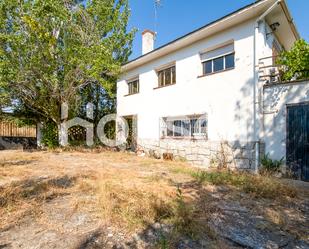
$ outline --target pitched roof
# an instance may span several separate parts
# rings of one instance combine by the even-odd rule
[[[243,18],[240,18],[238,24],[242,19],[247,20],[256,16],[262,13],[273,4],[279,0],[258,0],[254,2],[245,6],[222,17],[184,35],[155,49],[148,53],[140,56],[124,64],[122,68],[124,72],[125,71],[135,68],[143,64],[153,60],[163,55],[170,53],[204,38],[207,36],[207,30],[220,23],[223,23],[227,21],[231,18],[235,19],[238,15],[242,15]],[[296,39],[299,39],[299,35],[295,25],[294,24],[287,7],[286,8],[285,0],[280,0],[284,4],[284,8],[287,13],[289,20],[291,26]],[[185,42],[185,40],[193,37],[194,35],[197,36],[196,39],[192,39],[192,43]],[[233,26],[233,22],[229,22],[229,26]],[[174,46],[174,49],[167,49],[172,46]],[[206,34],[198,35],[203,32]],[[220,31],[220,27],[216,31]],[[201,35],[203,36],[201,39]]]

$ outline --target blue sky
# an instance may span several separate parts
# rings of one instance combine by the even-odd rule
[[[162,5],[158,10],[158,15],[157,30],[158,34],[155,46],[156,48],[210,22],[255,1],[253,0],[190,0],[161,0]],[[141,55],[141,32],[146,29],[154,30],[155,25],[154,10],[154,0],[129,0],[131,11],[131,18],[129,24],[129,28],[135,27],[139,30],[136,34],[133,46],[133,52],[129,59],[135,58]],[[309,0],[286,0],[299,32],[302,37],[309,41],[309,18],[308,20]]]

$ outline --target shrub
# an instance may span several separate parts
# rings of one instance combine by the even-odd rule
[[[274,160],[270,158],[269,154],[266,154],[261,160],[262,168],[262,172],[271,173],[278,172],[283,163],[284,158],[282,158],[279,160]]]
[[[58,140],[58,132],[56,124],[55,124],[52,122],[47,122],[43,124],[42,133],[42,144],[48,147],[49,148],[54,148],[58,146],[59,145]]]
[[[288,81],[288,80],[297,79],[295,80],[308,79],[309,77],[309,45],[305,40],[301,39],[297,41],[296,41],[291,50],[289,51],[285,51],[281,53],[276,63],[284,66],[283,73],[283,80]]]

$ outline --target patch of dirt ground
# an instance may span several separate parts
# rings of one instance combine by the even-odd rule
[[[182,162],[157,160],[122,152],[102,151],[67,152],[61,151],[37,151],[32,152],[18,151],[0,151],[0,248],[70,248],[74,249],[91,248],[309,248],[309,191],[307,183],[298,184],[288,180],[282,181],[282,186],[290,188],[281,195],[276,192],[260,195],[254,185],[243,187],[246,182],[220,182],[212,176],[195,177],[200,171]],[[275,187],[268,191],[277,191]]]

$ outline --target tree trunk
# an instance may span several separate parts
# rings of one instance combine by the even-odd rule
[[[42,140],[42,132],[43,124],[40,122],[38,122],[37,125],[37,130],[36,134],[37,140],[37,146],[38,148],[42,148],[43,147]]]

